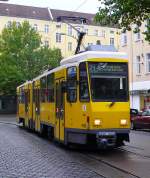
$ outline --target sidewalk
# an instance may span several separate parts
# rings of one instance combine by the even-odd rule
[[[0,123],[1,121],[4,122],[16,123],[16,115],[14,114],[0,114]]]

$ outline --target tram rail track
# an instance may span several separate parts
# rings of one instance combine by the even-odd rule
[[[97,159],[97,157],[90,154],[85,154],[87,155],[83,154],[85,155],[83,156],[88,156],[88,158],[95,160],[106,165],[119,171],[122,172],[127,175],[130,175],[130,177],[137,178],[143,178],[129,171],[125,170],[110,163],[109,162],[102,159],[98,157]],[[105,178],[109,178],[111,177],[107,177]]]
[[[100,163],[116,170],[116,171],[124,173],[127,176],[124,178],[128,177],[135,178],[143,178],[139,176],[132,172],[119,167],[100,157],[100,155],[96,154],[96,155],[92,153],[83,153],[83,151],[79,151],[80,154],[85,157],[92,160]],[[135,156],[139,156],[143,158],[149,159],[150,157],[150,156],[148,156],[138,153],[128,150],[124,148],[117,148],[114,150],[118,151],[117,150],[124,152],[131,153],[129,154],[134,154]],[[112,178],[106,175],[108,174],[102,174],[93,167],[88,166],[84,163],[77,162],[79,163],[77,164],[84,164],[84,166],[85,166],[89,169],[97,174],[97,175],[102,177],[103,178]],[[12,122],[0,121],[0,124],[5,124],[18,126],[18,124],[14,122]],[[145,150],[137,147],[136,147],[128,145],[125,147],[129,147],[139,150]]]
[[[0,124],[4,124],[13,125],[19,126],[17,123],[13,122],[1,121],[0,120]]]
[[[126,149],[124,148],[118,148],[116,149],[122,151],[127,152],[133,154],[137,156],[139,156],[143,158],[147,158],[150,159],[150,156],[141,154],[141,153],[134,152]]]

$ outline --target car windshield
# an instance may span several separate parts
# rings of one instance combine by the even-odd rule
[[[92,100],[95,101],[127,101],[128,99],[128,87],[127,68],[127,64],[117,63],[106,63],[102,62],[104,63],[89,63],[90,83],[91,88],[91,92]]]
[[[144,112],[143,110],[142,116],[150,116],[150,110],[145,110]]]

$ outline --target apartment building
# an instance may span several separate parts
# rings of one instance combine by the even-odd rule
[[[22,22],[26,20],[30,23],[33,28],[39,32],[42,37],[42,44],[48,46],[52,48],[56,47],[61,49],[63,57],[69,56],[73,54],[76,48],[78,33],[72,27],[72,26],[81,31],[87,32],[83,40],[82,51],[86,47],[91,44],[114,45],[118,50],[119,46],[118,28],[104,27],[97,25],[93,22],[94,14],[83,13],[68,11],[54,9],[46,8],[35,7],[19,5],[0,3],[0,32],[5,26],[9,26],[15,20],[18,25]],[[87,19],[86,25],[81,22],[67,21],[68,24],[61,22],[57,22],[57,18],[59,16],[82,17]]]
[[[132,31],[129,31],[121,34],[119,51],[123,51],[128,53],[129,59],[129,65],[130,79],[129,77],[130,85],[130,98],[131,108],[136,108],[140,110],[144,108],[150,108],[150,44],[146,41],[145,40],[145,35],[142,33],[145,32],[147,28],[147,21],[145,21],[140,28],[140,32],[134,33],[136,26],[132,26]]]

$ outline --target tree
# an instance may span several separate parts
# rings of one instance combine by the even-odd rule
[[[131,25],[134,24],[137,26],[135,32],[139,32],[139,28],[144,21],[150,19],[150,0],[99,0],[101,4],[101,6],[98,11],[95,18],[96,22],[98,22],[102,25],[119,25],[120,28],[123,28],[123,31],[130,30],[131,30]],[[150,42],[150,23],[147,23],[147,30],[144,34],[146,35],[146,38],[144,38]]]
[[[62,58],[61,53],[59,49],[50,49],[46,47],[41,46],[41,38],[39,34],[30,26],[29,22],[26,21],[21,24],[18,26],[14,21],[13,23],[10,27],[4,28],[0,37],[0,94],[14,94],[17,86],[26,81],[26,80],[30,80],[37,76],[37,75],[41,74],[42,71],[49,67],[53,68],[54,67],[58,66],[61,58]]]

